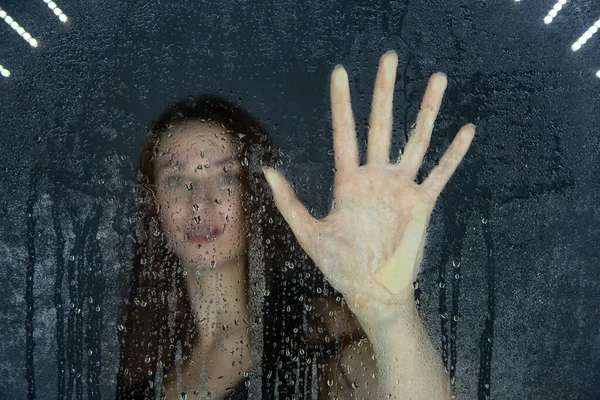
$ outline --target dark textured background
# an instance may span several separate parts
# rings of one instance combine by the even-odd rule
[[[63,26],[41,0],[0,1],[0,5],[41,43],[35,50],[0,20],[0,63],[13,72],[9,79],[0,79],[0,219],[0,311],[0,398],[54,399],[113,398],[117,358],[116,334],[128,267],[126,261],[134,168],[146,126],[173,102],[189,95],[213,92],[238,102],[266,125],[287,158],[282,169],[316,217],[328,211],[333,164],[329,106],[329,76],[337,62],[347,68],[363,152],[372,90],[380,54],[394,48],[399,54],[393,154],[404,144],[430,75],[439,70],[448,74],[449,86],[419,180],[434,166],[460,127],[469,121],[479,126],[470,151],[441,196],[433,214],[418,294],[425,321],[454,377],[456,399],[600,399],[600,247],[600,166],[600,80],[593,75],[600,67],[600,32],[575,54],[569,47],[600,15],[600,1],[571,0],[550,27],[541,20],[555,2],[498,0],[326,1],[273,0],[201,1],[64,0],[57,3],[71,20]]]

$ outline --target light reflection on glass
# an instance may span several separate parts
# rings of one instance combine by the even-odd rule
[[[567,0],[560,0],[556,3],[555,3],[553,7],[549,12],[544,19],[545,24],[550,24],[553,20],[558,14],[558,13],[563,7],[567,2]]]
[[[0,74],[5,77],[9,77],[11,73],[10,72],[9,70],[5,68],[1,65],[0,66]]]
[[[1,18],[33,47],[37,47],[39,42],[34,38],[28,33],[10,16],[0,7],[0,18]]]

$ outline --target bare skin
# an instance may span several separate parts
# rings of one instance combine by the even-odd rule
[[[319,372],[324,378],[319,381],[319,400],[354,399],[370,399],[377,391],[377,380],[378,372],[376,363],[373,356],[373,348],[343,299],[339,301],[332,298],[324,298],[312,300],[317,318],[309,321],[308,340],[314,343],[334,342],[339,344],[336,353],[331,355],[326,354]]]
[[[430,79],[415,126],[398,162],[390,163],[389,155],[392,126],[393,95],[398,60],[396,52],[388,52],[381,57],[374,90],[369,126],[367,162],[360,167],[354,120],[350,100],[348,77],[344,67],[335,67],[331,79],[331,98],[335,168],[333,203],[329,215],[320,220],[314,219],[297,198],[287,180],[277,170],[265,169],[265,176],[272,189],[276,205],[290,226],[300,244],[336,290],[342,293],[373,345],[379,371],[379,398],[418,399],[451,399],[451,390],[440,356],[433,348],[416,310],[412,286],[420,267],[430,216],[439,195],[465,155],[474,137],[475,127],[470,124],[463,126],[437,165],[422,184],[416,184],[415,180],[429,144],[434,124],[447,84],[446,75],[435,73]]]
[[[170,246],[179,258],[185,272],[186,288],[192,310],[196,316],[199,339],[190,357],[168,373],[164,381],[168,399],[178,399],[183,391],[189,394],[197,391],[201,397],[222,398],[243,379],[243,375],[250,367],[249,311],[247,305],[245,277],[246,264],[243,228],[242,188],[238,178],[241,168],[232,140],[219,125],[195,122],[188,122],[176,128],[161,141],[156,162],[157,198],[160,205],[161,222]],[[218,236],[207,233],[208,241],[195,242],[189,238],[190,229],[199,229],[200,223],[210,224],[220,229]]]

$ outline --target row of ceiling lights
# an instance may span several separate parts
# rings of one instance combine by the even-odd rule
[[[570,48],[574,51],[578,51],[600,28],[600,18],[581,36],[577,40]],[[552,8],[544,18],[544,23],[548,24],[552,23],[554,19],[563,8],[569,0],[558,0]],[[600,79],[600,70],[596,71],[596,76]],[[515,0],[515,2],[520,2],[520,0]]]
[[[33,47],[38,47],[38,41],[29,33],[22,27],[4,10],[0,7],[0,18],[4,20],[8,25]],[[58,17],[61,22],[66,23],[69,19],[56,4],[54,1],[48,0],[43,0],[50,10]],[[10,71],[1,65],[0,66],[0,74],[5,77],[9,77],[11,75]]]
[[[1,8],[0,9],[0,18],[4,20],[10,26],[25,40],[33,47],[37,47],[38,43],[36,39],[16,22],[16,21]],[[573,51],[578,51],[600,28],[600,19],[598,19],[571,47]],[[544,22],[549,25],[566,4],[569,0],[558,0],[553,7],[545,17]],[[58,18],[61,22],[66,23],[69,19],[56,4],[54,1],[47,0],[43,0]],[[6,77],[10,77],[10,71],[1,65],[0,66],[0,75]],[[600,70],[598,70],[595,75],[600,79]],[[515,0],[515,2],[520,2],[520,0]]]

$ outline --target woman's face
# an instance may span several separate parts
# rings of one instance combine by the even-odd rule
[[[172,129],[170,135],[164,134],[159,144],[157,156],[154,163],[156,182],[156,194],[160,207],[160,218],[169,246],[182,261],[197,264],[201,267],[217,267],[221,264],[242,256],[245,250],[244,218],[242,204],[243,187],[240,179],[242,168],[236,154],[236,148],[232,138],[221,125],[197,122],[188,122]]]

